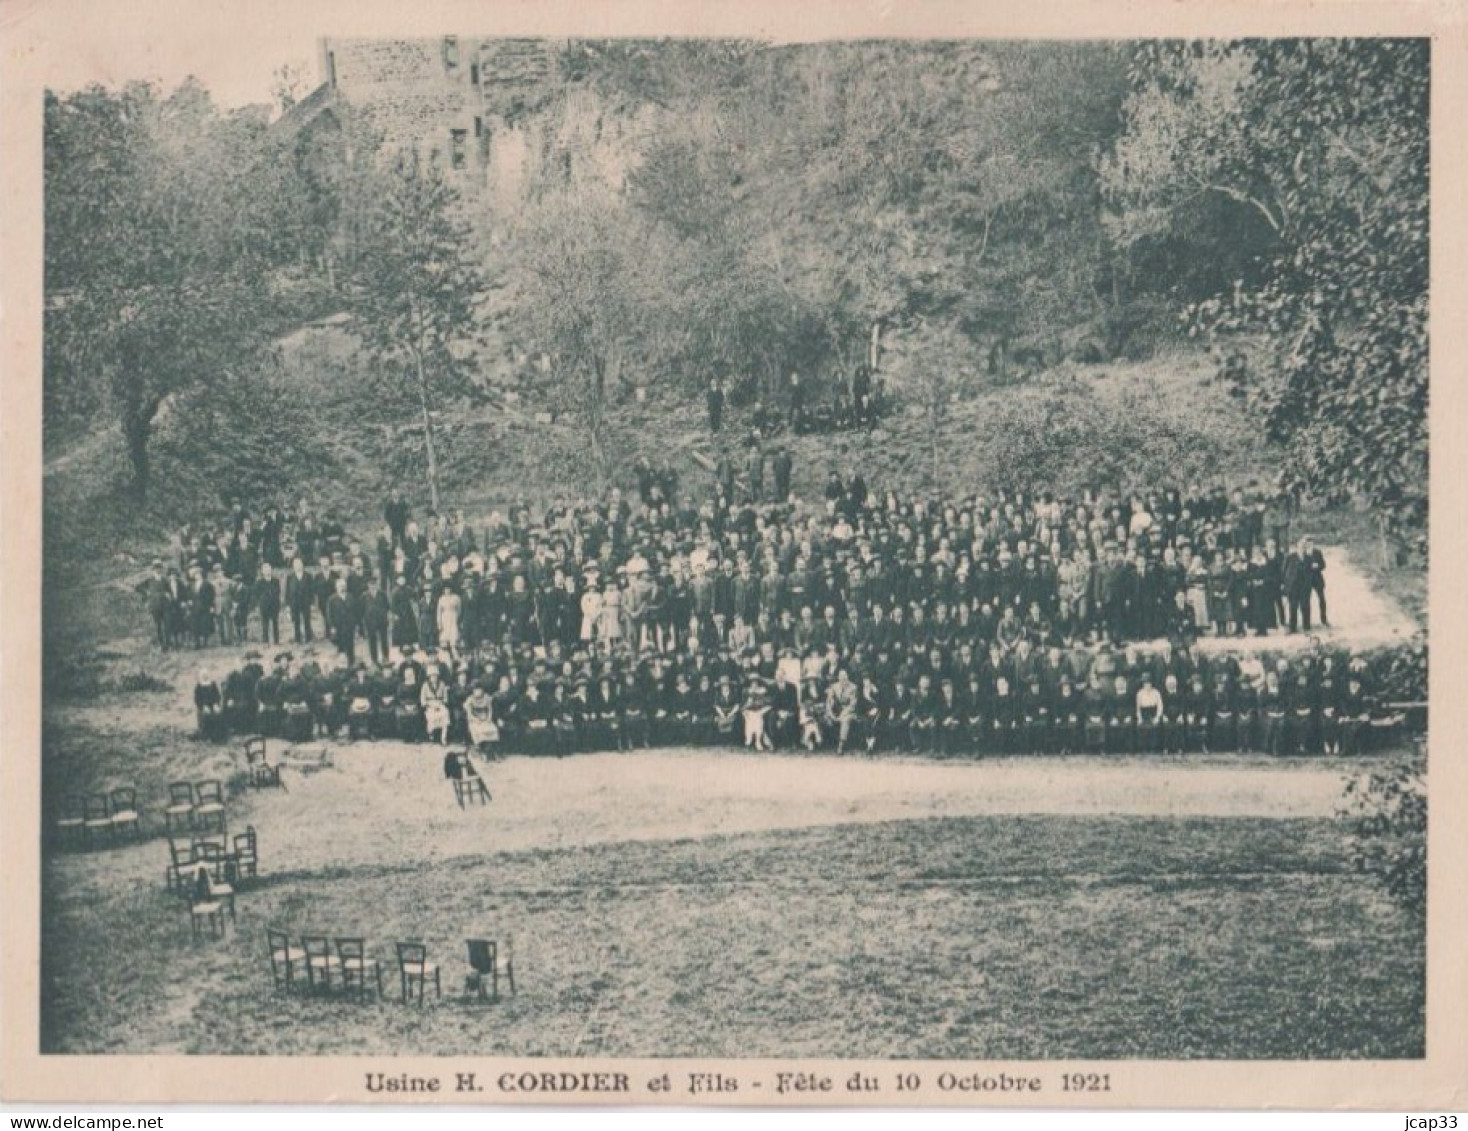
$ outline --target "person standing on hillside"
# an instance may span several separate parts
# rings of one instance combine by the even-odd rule
[[[758,439],[751,439],[746,458],[746,471],[748,502],[757,504],[763,500],[764,484],[765,456]]]
[[[1303,618],[1303,628],[1308,633],[1311,628],[1311,618],[1310,603],[1311,583],[1308,570],[1302,550],[1303,543],[1297,543],[1286,555],[1283,562],[1282,577],[1285,596],[1288,606],[1288,628],[1291,633],[1298,632]]]
[[[1312,594],[1318,606],[1318,620],[1321,627],[1329,628],[1325,591],[1325,579],[1324,574],[1326,563],[1322,551],[1306,538],[1302,543],[1302,555],[1306,576],[1305,623],[1308,630],[1310,622],[1310,605]]]
[[[788,448],[781,446],[774,455],[772,463],[772,468],[774,483],[774,501],[781,504],[788,502],[790,496],[793,467],[793,460]]]
[[[804,430],[806,391],[798,372],[792,371],[789,376],[787,384],[789,400],[789,426],[794,433],[799,434]]]
[[[721,430],[723,413],[725,401],[725,394],[723,384],[719,377],[715,376],[710,380],[706,395],[709,431],[713,434],[718,434]]]

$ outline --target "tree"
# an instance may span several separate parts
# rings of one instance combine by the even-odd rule
[[[127,448],[135,494],[143,500],[150,485],[149,445],[158,415],[171,396],[247,360],[266,341],[273,326],[268,271],[281,246],[265,205],[250,189],[264,151],[264,120],[248,112],[220,115],[201,86],[190,79],[164,100],[143,83],[115,93],[95,86],[63,100],[48,94],[45,110],[46,208],[46,382],[48,407],[67,409],[88,420],[107,406],[115,414]]]
[[[550,355],[560,400],[582,417],[587,429],[593,468],[600,480],[607,474],[607,413],[614,392],[661,371],[668,358],[680,352],[676,340],[676,319],[666,317],[678,286],[675,254],[658,232],[642,223],[622,198],[608,190],[590,185],[579,191],[548,194],[529,211],[514,234],[512,248],[517,268],[514,300],[516,333],[530,352]]]
[[[402,153],[383,169],[377,182],[376,202],[366,220],[366,231],[353,272],[352,305],[363,344],[378,367],[411,386],[421,414],[431,503],[439,509],[439,473],[434,424],[435,405],[445,396],[468,390],[474,358],[473,348],[485,283],[479,266],[472,257],[468,229],[456,212],[458,196],[437,167]]]
[[[1163,238],[1183,239],[1194,257],[1229,257],[1229,242],[1255,249],[1230,287],[1194,303],[1186,312],[1194,333],[1262,337],[1261,362],[1241,370],[1239,390],[1262,414],[1271,437],[1285,444],[1286,484],[1335,502],[1357,494],[1390,511],[1425,518],[1427,482],[1428,45],[1422,40],[1363,39],[1148,45],[1136,58],[1121,139],[1098,164],[1118,245],[1131,250]],[[1228,219],[1228,224],[1204,223],[1206,209]]]

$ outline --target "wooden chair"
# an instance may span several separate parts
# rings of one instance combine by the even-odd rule
[[[172,832],[177,822],[183,829],[192,829],[194,822],[194,814],[196,801],[193,784],[189,782],[171,782],[168,787],[169,801],[164,810],[165,827],[167,832]]]
[[[207,926],[211,937],[223,937],[225,933],[224,915],[226,908],[225,899],[217,898],[206,866],[202,864],[197,864],[194,878],[187,888],[191,927],[194,938],[199,939]],[[232,892],[229,907],[233,919]]]
[[[499,981],[501,976],[506,977],[511,993],[515,993],[512,941],[508,938],[500,942],[482,939],[467,939],[468,959],[472,971],[471,984],[476,990],[480,1000],[499,1000]],[[487,988],[492,991],[492,999],[487,992]]]
[[[88,846],[94,846],[97,839],[106,836],[110,838],[115,831],[111,819],[110,801],[107,794],[90,794],[85,798],[83,829]]]
[[[375,984],[378,998],[382,997],[382,979],[380,965],[376,959],[367,957],[365,953],[365,940],[361,938],[336,938],[336,944],[344,992],[350,993],[355,991],[360,1000],[366,999],[369,974]]]
[[[232,922],[236,920],[235,889],[231,879],[229,858],[220,845],[211,841],[205,840],[195,844],[193,867],[196,879],[202,871],[207,881],[207,888],[210,898],[223,904]]]
[[[483,779],[476,775],[467,777],[452,779],[457,803],[461,809],[471,804],[488,805],[492,799],[491,795]]]
[[[399,971],[402,999],[405,1002],[411,999],[415,984],[420,1007],[424,1000],[427,980],[433,980],[437,997],[442,998],[440,974],[438,966],[426,960],[426,945],[416,942],[400,942],[395,944]]]
[[[267,758],[267,746],[265,737],[256,736],[245,739],[244,749],[250,784],[255,789],[274,787],[285,788],[279,766],[269,762]]]
[[[246,831],[233,837],[233,852],[232,857],[235,863],[237,882],[242,882],[247,879],[253,880],[258,878],[258,851],[256,831],[253,826],[247,826]]]
[[[63,846],[85,843],[86,795],[74,794],[65,796],[62,802],[61,811],[56,823],[59,840]]]
[[[195,874],[195,853],[192,843],[187,844],[169,837],[170,862],[167,867],[165,875],[166,891],[188,894],[189,886]]]
[[[298,977],[305,968],[306,958],[306,950],[292,944],[287,933],[275,928],[267,928],[267,936],[270,952],[270,959],[273,982],[276,988],[288,990],[295,987]]]
[[[330,939],[325,936],[302,935],[301,946],[305,953],[305,964],[309,987],[312,991],[329,992],[332,985],[332,972],[337,971],[340,979],[342,969],[340,957],[333,952]]]
[[[222,833],[225,828],[225,807],[222,782],[216,778],[196,783],[196,801],[194,809],[194,821],[199,828],[207,830],[214,829]]]
[[[120,787],[111,791],[110,797],[111,809],[111,821],[114,833],[121,835],[125,834],[136,837],[141,833],[141,813],[137,805],[136,792],[132,787]]]

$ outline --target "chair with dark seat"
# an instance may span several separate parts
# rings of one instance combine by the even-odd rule
[[[515,993],[512,941],[508,938],[501,941],[478,939],[467,939],[468,959],[472,972],[470,982],[480,1000],[499,1000],[499,981],[501,976],[506,977],[511,994]]]
[[[168,787],[169,801],[163,812],[166,831],[172,832],[176,826],[185,829],[192,829],[194,822],[194,814],[196,802],[193,784],[189,782],[171,782]]]
[[[253,826],[247,826],[246,831],[233,837],[233,852],[232,857],[235,863],[237,882],[241,882],[247,879],[253,880],[258,878],[258,848],[256,831]]]
[[[194,809],[194,820],[198,828],[206,830],[216,830],[222,833],[225,828],[225,807],[222,782],[216,778],[196,783],[196,801]]]
[[[378,999],[382,997],[382,979],[380,966],[377,960],[366,956],[364,938],[336,938],[343,991],[349,993],[355,992],[360,999],[365,1000],[370,979],[375,986]]]
[[[114,833],[121,835],[125,834],[136,837],[141,833],[141,812],[137,806],[136,791],[130,787],[120,787],[111,791],[110,797],[111,809],[111,821]]]
[[[86,795],[74,794],[64,797],[56,826],[60,842],[63,846],[85,843]]]
[[[301,946],[305,953],[305,965],[309,988],[314,992],[329,992],[333,982],[333,970],[341,977],[341,960],[333,951],[330,939],[326,936],[302,935]]]
[[[110,838],[115,830],[111,820],[110,800],[107,794],[90,794],[85,798],[83,828],[88,846],[94,846],[97,840],[104,837]]]
[[[273,982],[276,988],[288,990],[295,987],[298,977],[304,972],[307,954],[305,950],[291,943],[288,933],[275,928],[267,928],[267,933]]]
[[[244,749],[250,785],[254,788],[277,787],[285,789],[279,766],[269,762],[267,758],[267,746],[265,737],[256,736],[245,739]]]
[[[426,983],[431,977],[435,985],[436,997],[442,997],[440,974],[438,966],[426,960],[426,945],[418,942],[400,942],[395,944],[399,971],[402,999],[406,1002],[412,998],[415,985],[418,1000],[421,1006],[425,997]]]

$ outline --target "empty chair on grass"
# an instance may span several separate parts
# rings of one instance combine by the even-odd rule
[[[426,960],[427,948],[422,942],[400,942],[395,944],[399,971],[402,1000],[406,1002],[416,995],[421,1006],[425,996],[427,983],[430,979],[434,982],[436,997],[442,996],[439,966]]]
[[[181,842],[169,836],[169,845],[170,861],[165,872],[165,883],[167,891],[187,892],[195,872],[196,855],[192,843]]]
[[[466,940],[470,968],[469,987],[476,992],[480,1000],[498,1000],[500,977],[506,978],[511,994],[515,993],[512,941],[507,938],[503,940],[470,939]]]
[[[342,967],[340,957],[332,950],[331,941],[327,936],[302,935],[301,944],[306,956],[305,963],[309,987],[314,992],[329,992],[332,986],[334,970],[339,981]]]
[[[196,802],[194,787],[191,782],[171,782],[168,787],[169,801],[164,810],[164,815],[166,831],[172,832],[175,828],[189,829],[193,827]]]
[[[137,806],[136,791],[130,787],[120,787],[111,791],[110,797],[111,811],[110,819],[115,834],[137,836],[141,833],[141,812]]]
[[[61,845],[76,844],[83,842],[85,838],[86,804],[86,796],[79,794],[71,794],[63,798],[60,815],[55,823]]]
[[[279,766],[268,761],[266,739],[260,736],[245,739],[244,749],[250,784],[253,788],[276,787],[285,788]]]
[[[245,832],[234,836],[232,856],[235,863],[237,880],[242,881],[246,879],[254,880],[258,878],[258,839],[254,826],[247,826]]]
[[[377,959],[368,957],[365,951],[365,939],[358,937],[341,937],[336,939],[343,990],[350,993],[355,992],[359,998],[366,999],[369,983],[375,985],[377,996],[382,997],[382,982],[381,969]]]
[[[287,933],[276,928],[267,928],[267,933],[273,982],[276,987],[287,990],[295,986],[298,978],[305,974],[307,953],[303,948],[292,943]]]
[[[196,801],[194,809],[194,820],[197,827],[207,830],[212,829],[223,832],[225,825],[225,807],[222,782],[216,778],[198,782],[196,788]]]
[[[84,830],[88,844],[93,845],[100,839],[111,836],[115,831],[111,821],[111,810],[108,795],[99,793],[86,796],[84,808]]]

